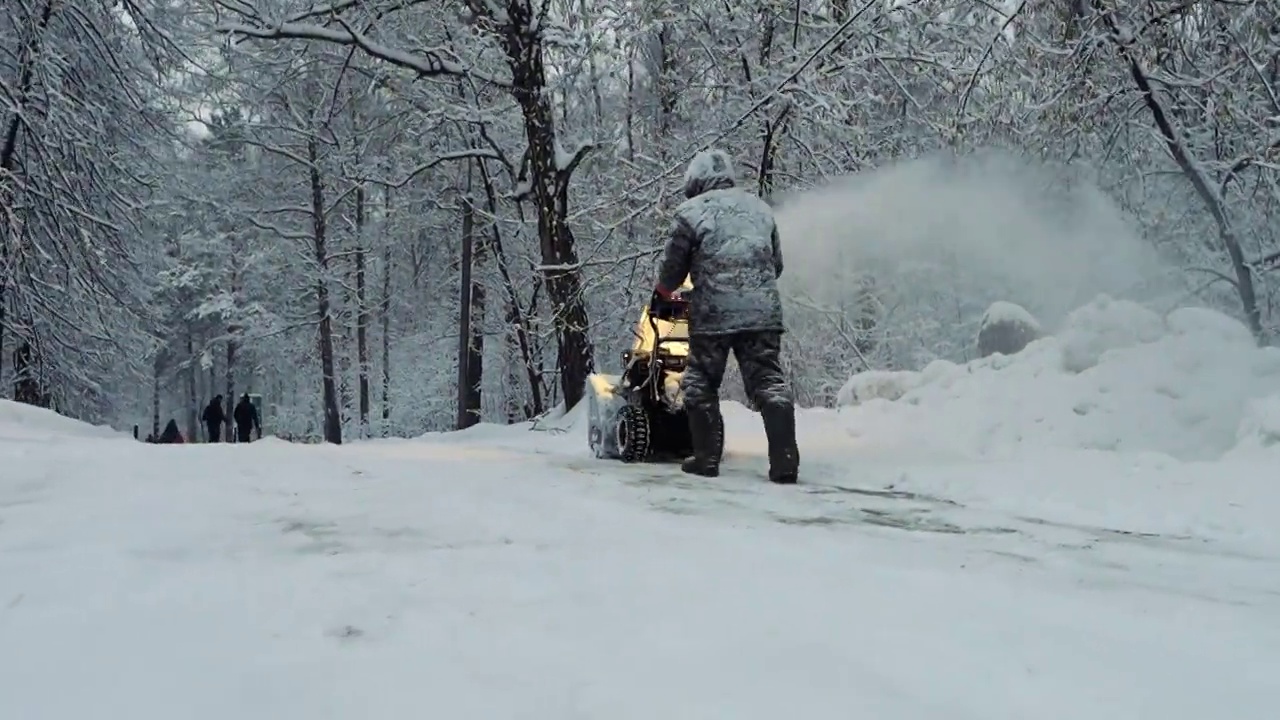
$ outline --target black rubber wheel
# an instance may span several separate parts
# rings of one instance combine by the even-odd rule
[[[650,427],[648,415],[641,407],[629,405],[621,409],[615,431],[616,442],[622,461],[630,463],[644,461],[649,456],[650,436]]]

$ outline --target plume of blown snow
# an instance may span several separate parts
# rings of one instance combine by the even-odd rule
[[[897,365],[922,365],[937,356],[961,361],[984,311],[995,301],[1011,301],[1027,309],[1051,330],[1072,311],[1101,294],[1151,305],[1163,303],[1177,292],[1171,271],[1127,223],[1122,213],[1103,193],[1068,169],[1031,164],[1003,154],[987,153],[970,156],[920,159],[855,175],[780,200],[777,213],[787,267],[781,282],[788,301],[802,301],[797,316],[807,307],[850,308],[858,293],[869,287],[885,317],[878,318],[889,335],[920,334],[909,362],[899,354]],[[949,353],[940,335],[956,333]]]

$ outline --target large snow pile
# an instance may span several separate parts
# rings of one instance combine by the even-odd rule
[[[94,438],[111,439],[122,439],[129,436],[109,427],[92,425],[60,415],[50,410],[8,400],[0,399],[0,440],[47,441],[62,439],[90,439]]]
[[[1280,451],[1280,349],[1257,347],[1245,326],[1227,316],[1203,308],[1182,308],[1163,317],[1136,303],[1103,296],[1069,315],[1056,336],[1041,338],[1016,356],[994,356],[962,365],[937,360],[919,373],[867,373],[853,377],[840,393],[846,430],[866,448],[901,449],[970,457],[1006,457],[1037,448],[1080,449],[1162,453],[1185,460],[1212,459],[1228,454]]]

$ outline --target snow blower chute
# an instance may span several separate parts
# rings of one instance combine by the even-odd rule
[[[633,346],[622,354],[622,373],[618,375],[594,374],[589,376],[586,390],[589,400],[588,442],[596,457],[618,459],[628,463],[661,460],[680,460],[692,453],[692,446],[680,382],[686,367],[689,350],[689,297],[692,287],[687,278],[676,298],[668,300],[655,296],[648,307],[643,308],[636,328]]]

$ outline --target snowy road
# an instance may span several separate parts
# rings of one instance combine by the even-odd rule
[[[1135,468],[1135,460],[1079,455],[1070,470],[1093,479],[1067,491],[1012,464],[933,465],[878,459],[851,465],[812,442],[805,448],[810,477],[826,487],[776,488],[734,472],[716,482],[691,482],[669,468],[626,466],[590,459],[580,436],[482,428],[457,437],[304,448],[270,440],[245,447],[157,447],[89,437],[0,438],[0,718],[51,718],[520,718],[954,718],[994,719],[1273,717],[1280,692],[1280,544],[1260,505],[1276,496],[1222,479],[1215,494],[1187,474],[1213,468]],[[758,441],[731,420],[730,467],[759,467]],[[1097,493],[1123,476],[1127,493]]]

